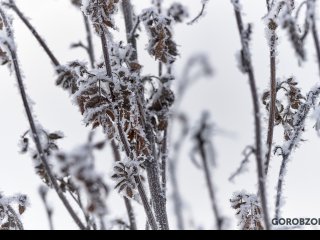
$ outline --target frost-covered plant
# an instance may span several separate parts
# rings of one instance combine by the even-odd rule
[[[236,214],[239,220],[239,225],[242,230],[262,230],[264,229],[263,224],[263,220],[261,206],[259,199],[256,195],[250,194],[245,193],[247,192],[241,192],[237,193],[234,193],[234,194],[231,200],[230,200],[232,208],[234,208],[237,212]]]
[[[26,195],[21,194],[10,197],[5,197],[1,192],[0,195],[0,230],[22,230],[24,229],[23,225],[21,221],[21,217],[24,213],[29,205],[29,200]]]
[[[105,141],[94,143],[92,134],[90,135],[88,143],[82,146],[78,147],[73,151],[69,153],[64,152],[60,151],[55,154],[57,161],[56,168],[57,174],[59,179],[67,179],[63,182],[67,183],[65,187],[70,191],[76,193],[85,192],[88,200],[87,206],[85,207],[85,211],[96,216],[103,217],[107,212],[105,200],[107,195],[109,191],[104,182],[102,177],[96,171],[95,167],[94,150],[100,150],[104,149]]]

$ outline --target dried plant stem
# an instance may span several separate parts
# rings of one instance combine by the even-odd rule
[[[206,150],[206,145],[209,143],[203,138],[203,134],[205,130],[206,132],[206,124],[207,123],[203,122],[200,129],[198,134],[196,136],[199,152],[202,162],[202,167],[204,171],[205,175],[206,185],[207,183],[207,188],[209,192],[210,199],[214,217],[215,217],[216,221],[216,226],[218,230],[222,230],[223,219],[220,215],[220,213],[216,202],[217,202],[215,195],[214,188],[212,181],[212,177],[210,168],[209,163],[208,154]]]
[[[306,103],[301,106],[297,114],[298,117],[296,121],[298,121],[293,125],[298,126],[294,129],[293,138],[292,136],[289,143],[288,143],[286,152],[282,152],[282,161],[279,176],[277,187],[276,204],[275,209],[275,216],[280,217],[281,204],[282,194],[283,189],[284,177],[287,167],[288,162],[293,150],[295,149],[297,141],[298,141],[301,135],[304,130],[305,122],[308,116],[312,106],[315,99],[319,97],[320,93],[320,87],[315,90],[311,90],[308,95],[308,99],[307,99]],[[316,51],[317,56],[317,60],[319,71],[320,75],[320,44],[319,40],[317,27],[315,19],[315,15],[313,15],[312,22],[312,34]]]
[[[124,197],[123,197],[127,212],[129,220],[130,226],[130,230],[137,230],[136,220],[133,208],[131,202],[128,198]],[[114,140],[111,140],[111,145],[115,161],[117,162],[121,161],[121,157],[120,152],[116,143]]]
[[[87,35],[87,47],[86,47],[89,57],[91,66],[93,69],[95,62],[95,57],[93,45],[92,38],[92,34],[88,17],[87,16],[83,14],[83,17],[86,31]]]
[[[145,111],[143,106],[145,105],[143,95],[143,91],[139,90],[137,92],[137,102],[139,107],[139,111],[141,116],[143,128],[144,128],[146,132],[146,136],[151,146],[152,150],[152,156],[150,156],[146,164],[147,175],[148,179],[151,196],[156,218],[158,223],[159,223],[160,229],[165,230],[169,229],[166,206],[166,200],[162,193],[161,189],[159,169],[157,161],[157,154],[155,146],[155,140],[154,135],[148,114],[147,115]],[[134,46],[135,45],[135,39],[131,35],[134,29],[133,18],[133,13],[132,6],[130,0],[124,0],[122,3],[122,8],[123,10],[127,34],[127,41]]]
[[[131,202],[128,198],[124,197],[123,197],[127,212],[129,220],[130,226],[130,230],[137,230],[136,220],[133,208]]]
[[[60,63],[49,48],[48,46],[32,25],[30,23],[28,20],[20,10],[15,3],[15,1],[11,0],[8,2],[10,3],[6,5],[11,8],[18,16],[31,32],[33,35],[37,40],[43,49],[47,54],[48,55],[55,66],[60,66]]]
[[[51,207],[49,205],[47,201],[47,190],[42,188],[42,187],[39,189],[39,193],[45,208],[49,225],[50,230],[54,230],[53,219],[52,220],[53,211]]]
[[[275,30],[272,30],[271,39],[270,60],[270,94],[269,115],[268,129],[267,138],[267,149],[265,165],[265,176],[269,175],[268,174],[271,157],[273,140],[274,136],[275,121],[276,113],[276,106],[277,92],[276,71],[276,41],[277,36],[276,35]]]
[[[146,196],[147,196],[144,189],[143,185],[139,177],[136,177],[136,181],[138,184],[138,188],[139,194],[141,198],[141,200],[145,209],[146,214],[147,216],[148,222],[152,230],[158,230],[158,227],[151,207]]]
[[[20,219],[17,215],[13,208],[9,205],[7,207],[9,212],[11,213],[15,220],[17,224],[18,230],[22,230],[20,231],[24,230],[23,224],[22,223]]]
[[[249,81],[252,98],[254,110],[255,132],[255,152],[257,165],[258,179],[260,199],[262,206],[263,213],[265,226],[268,231],[270,229],[270,225],[267,205],[267,201],[265,183],[265,179],[262,154],[262,147],[261,128],[259,99],[257,91],[256,82],[249,49],[248,42],[244,38],[244,27],[241,13],[237,6],[233,6],[235,7],[235,15],[236,19],[241,40],[243,54],[245,59],[245,65],[249,79]]]
[[[161,146],[161,171],[161,183],[163,195],[165,197],[165,201],[166,201],[167,179],[167,168],[168,150],[168,136],[167,131],[168,133],[167,127],[164,131],[163,138]]]
[[[313,38],[316,51],[318,64],[319,72],[320,74],[320,45],[318,31],[315,19],[313,19],[312,28],[312,34]]]
[[[294,124],[295,128],[290,140],[289,141],[286,145],[286,150],[282,149],[282,160],[277,187],[276,204],[275,217],[278,218],[280,217],[280,212],[283,186],[285,173],[287,168],[287,166],[289,159],[299,140],[301,135],[305,128],[305,122],[311,109],[316,98],[318,98],[320,94],[320,88],[315,89],[317,90],[313,90],[308,94],[308,98],[306,102],[301,106],[300,107],[297,114],[296,115],[296,121]]]
[[[143,203],[144,208],[150,225],[153,230],[157,230],[158,228],[152,211],[147,199],[147,196],[145,192],[141,181],[139,177],[136,178],[136,179],[138,186],[138,190]],[[101,28],[101,34],[100,34],[105,64],[106,69],[108,77],[112,78],[112,68],[111,68],[109,55],[108,48],[108,42],[105,34],[103,28]],[[129,144],[125,136],[124,132],[118,119],[116,124],[117,126],[118,133],[120,137],[120,140],[122,144],[126,154],[129,158],[131,156],[131,152]],[[112,93],[112,89],[110,89],[111,91]]]
[[[19,89],[20,93],[26,113],[30,126],[32,133],[33,138],[42,163],[54,188],[62,202],[75,222],[81,230],[85,230],[85,227],[80,219],[77,215],[68,201],[64,195],[57,182],[52,172],[44,152],[42,147],[35,123],[29,104],[23,83],[22,77],[18,62],[17,56],[15,51],[10,44],[7,44],[8,49],[9,49],[18,84]],[[0,13],[3,19],[7,19],[2,9],[0,7]],[[9,28],[9,24],[5,23],[6,27]],[[11,33],[12,40],[13,42],[13,37]],[[8,30],[12,33],[11,29]]]

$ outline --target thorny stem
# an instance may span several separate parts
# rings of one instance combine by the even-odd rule
[[[10,4],[5,4],[13,10],[27,27],[31,32],[36,39],[47,54],[55,66],[60,66],[60,63],[49,48],[48,46],[32,25],[30,23],[24,15],[17,6],[14,0],[10,0],[9,3]]]
[[[137,103],[139,107],[139,112],[141,116],[142,120],[142,125],[146,132],[146,136],[151,146],[152,150],[152,154],[147,161],[146,168],[150,191],[154,210],[157,221],[159,223],[160,229],[168,231],[169,227],[166,206],[166,200],[162,193],[159,175],[159,169],[157,161],[157,154],[155,144],[155,140],[154,133],[150,124],[150,117],[145,111],[144,104],[143,91],[137,89]],[[127,34],[127,38],[128,44],[135,40],[132,37],[132,31],[134,30],[132,6],[129,0],[124,0],[122,5],[125,18],[125,22]]]
[[[129,220],[130,226],[130,230],[137,230],[137,228],[135,216],[133,208],[131,202],[128,198],[124,197],[123,197],[127,212]],[[115,161],[117,162],[121,161],[121,157],[120,152],[116,143],[114,140],[111,140],[111,145]]]
[[[255,132],[255,152],[257,165],[258,179],[259,187],[260,199],[262,206],[264,221],[266,229],[268,230],[270,229],[270,225],[267,204],[264,170],[263,166],[262,149],[261,129],[260,114],[259,99],[257,91],[256,82],[255,78],[249,50],[248,42],[244,38],[244,27],[242,17],[240,10],[235,4],[234,6],[236,19],[241,40],[243,54],[245,59],[245,65],[249,79],[250,89],[251,91],[254,110]]]
[[[33,139],[40,157],[40,159],[53,186],[59,197],[68,211],[75,222],[81,230],[85,230],[85,226],[79,218],[66,198],[63,193],[58,184],[52,172],[42,147],[35,123],[29,104],[23,83],[22,76],[20,70],[16,53],[14,49],[7,43],[8,50],[9,49],[13,64],[17,80],[20,93],[26,113],[30,126],[32,133]],[[6,17],[2,9],[0,7],[0,13],[3,19],[6,22]],[[10,36],[13,42],[13,37],[11,29],[8,29],[11,32]],[[9,28],[9,25],[5,22],[5,27]]]
[[[92,34],[90,26],[88,17],[84,14],[83,13],[84,24],[85,22],[85,27],[87,35],[87,48],[86,48],[88,53],[92,69],[94,66],[95,60],[95,56],[94,51],[92,39]]]
[[[282,195],[284,179],[284,175],[286,171],[288,162],[291,155],[296,146],[296,143],[300,137],[301,134],[304,130],[304,125],[312,106],[315,99],[319,97],[320,93],[320,88],[309,92],[307,102],[301,106],[297,114],[298,118],[295,124],[296,128],[294,129],[293,136],[290,140],[287,147],[287,151],[282,153],[282,161],[279,176],[277,187],[276,204],[275,216],[278,217],[280,216],[281,204]],[[320,44],[319,40],[315,13],[313,13],[312,20],[312,33],[315,47],[317,55],[317,61],[320,75]],[[316,0],[309,0],[312,1]]]

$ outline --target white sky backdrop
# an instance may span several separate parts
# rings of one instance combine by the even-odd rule
[[[236,179],[236,184],[228,183],[228,177],[238,167],[242,157],[241,153],[245,147],[253,143],[253,130],[252,105],[247,78],[238,71],[235,55],[240,48],[238,32],[236,28],[232,5],[229,0],[212,0],[209,4],[206,17],[193,26],[179,25],[175,32],[181,55],[176,67],[177,74],[181,76],[181,70],[188,58],[194,54],[203,53],[208,54],[215,69],[214,79],[197,83],[187,94],[183,103],[183,110],[187,112],[194,125],[199,119],[203,110],[209,110],[217,126],[226,133],[214,136],[218,160],[218,167],[214,172],[213,176],[217,191],[218,204],[223,214],[229,218],[229,228],[236,229],[234,210],[230,208],[229,199],[234,191],[244,190],[255,193],[256,189],[255,161],[252,159],[249,172]],[[63,131],[67,138],[60,143],[61,148],[69,150],[86,141],[88,129],[83,126],[79,112],[71,103],[66,93],[55,86],[55,76],[51,63],[25,26],[15,17],[14,26],[21,66],[23,70],[28,93],[35,103],[34,110],[38,119],[45,128],[52,131],[59,130]],[[29,195],[31,199],[31,207],[22,218],[27,229],[47,229],[48,225],[44,209],[37,192],[40,181],[34,173],[33,166],[29,156],[19,156],[17,144],[20,136],[28,127],[17,88],[14,76],[10,76],[6,67],[1,67],[0,72],[0,107],[1,111],[0,138],[1,161],[0,176],[0,190],[7,195],[21,192]],[[81,50],[70,50],[70,42],[86,41],[81,14],[71,5],[69,0],[16,0],[19,7],[30,18],[32,23],[44,38],[62,63],[76,59],[86,60],[88,56]],[[320,210],[317,206],[320,200],[319,187],[320,176],[319,171],[320,141],[313,128],[314,120],[306,127],[308,132],[305,136],[308,140],[295,152],[289,167],[284,193],[286,201],[283,211],[283,217],[320,217]],[[213,229],[214,222],[203,174],[190,163],[189,154],[191,145],[187,145],[180,160],[179,181],[185,203],[185,216],[190,227]],[[269,79],[269,55],[262,17],[266,14],[265,0],[242,0],[245,14],[245,21],[254,23],[254,30],[252,50],[254,66],[260,93],[267,88]],[[308,61],[299,69],[293,50],[289,46],[287,35],[280,31],[280,41],[278,75],[281,79],[295,75],[306,91],[319,80],[313,43],[309,36],[308,45]],[[74,224],[57,198],[55,192],[50,192],[49,201],[54,207],[54,224],[57,229],[75,228]],[[271,172],[268,179],[269,207],[273,216],[276,182],[279,169],[280,158],[273,158]],[[113,216],[126,217],[122,199],[114,193],[108,200],[109,209]],[[142,53],[147,40],[143,37],[138,49],[145,73],[156,73],[156,67],[151,58]],[[99,154],[101,170],[105,176],[110,176],[110,165],[113,161],[110,154]],[[192,16],[196,15],[201,7],[198,0],[183,0],[184,4],[188,5]],[[132,0],[138,11],[150,5],[150,0]],[[141,206],[135,205],[136,210],[139,214],[139,223],[141,227],[145,224]],[[171,204],[169,204],[170,221],[174,229],[174,218]],[[100,46],[98,40],[95,45],[96,52],[100,55]],[[118,25],[123,30],[122,18],[119,17]],[[164,1],[170,4],[171,0]],[[123,39],[123,35],[117,34]]]

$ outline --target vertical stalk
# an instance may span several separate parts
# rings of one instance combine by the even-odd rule
[[[93,45],[92,38],[92,34],[88,18],[84,13],[83,16],[86,31],[87,35],[87,51],[89,56],[91,67],[94,68],[95,58],[94,50]]]
[[[11,0],[8,2],[10,3],[6,5],[11,8],[18,16],[31,32],[35,38],[36,38],[40,45],[47,54],[55,66],[60,66],[60,63],[49,48],[48,46],[42,38],[24,15],[17,6],[13,0]]]
[[[146,163],[146,168],[149,185],[150,192],[154,210],[157,221],[159,223],[160,229],[168,231],[169,227],[166,206],[166,202],[165,198],[162,194],[162,190],[160,182],[160,178],[159,169],[157,161],[157,154],[156,150],[155,143],[154,133],[150,124],[150,117],[145,111],[143,106],[145,105],[144,100],[143,94],[141,90],[137,90],[137,101],[139,108],[140,113],[142,120],[142,125],[146,132],[146,136],[151,146],[152,150],[152,154],[149,158]],[[122,7],[124,16],[127,34],[127,41],[133,45],[137,47],[135,39],[132,38],[131,33],[134,27],[133,20],[133,16],[132,5],[130,0],[122,0]]]
[[[276,67],[276,43],[277,39],[276,30],[277,27],[275,21],[274,23],[271,19],[268,27],[271,32],[270,47],[270,94],[269,115],[268,129],[267,138],[267,149],[265,165],[265,177],[266,175],[267,177],[271,158],[273,140],[274,136],[275,119],[276,115],[276,100],[277,96]]]
[[[21,73],[18,62],[19,62],[15,51],[10,44],[6,43],[10,53],[17,80],[20,93],[24,107],[30,127],[32,134],[33,139],[41,161],[44,167],[53,187],[57,193],[60,199],[64,205],[75,222],[81,230],[85,230],[85,226],[77,215],[60,188],[52,172],[48,162],[45,154],[43,150],[36,126],[29,104],[26,92],[24,87]],[[8,35],[13,42],[13,36],[12,31],[9,26],[7,21],[6,16],[0,7],[0,13],[2,17],[9,34]]]
[[[245,64],[246,71],[248,75],[254,111],[255,133],[255,153],[256,157],[258,182],[259,187],[260,199],[262,206],[264,221],[266,229],[269,230],[270,228],[269,216],[268,214],[267,201],[265,183],[265,179],[263,163],[262,152],[262,142],[261,133],[262,131],[260,119],[261,114],[260,113],[259,99],[257,91],[256,82],[250,54],[248,42],[244,38],[244,27],[242,17],[240,10],[237,5],[240,2],[236,0],[234,5],[235,13],[236,20],[241,41],[243,57],[245,62],[242,64]]]
[[[147,196],[144,189],[141,181],[139,177],[136,177],[136,181],[138,185],[138,189],[148,220],[148,221],[150,225],[153,230],[157,230],[158,228],[155,220],[154,219],[153,213],[149,204],[147,198]],[[108,43],[105,32],[104,31],[102,27],[101,28],[101,33],[100,35],[102,47],[104,58],[106,70],[108,77],[112,78],[112,71],[108,49]],[[131,152],[130,147],[126,138],[124,132],[118,119],[116,124],[117,126],[118,133],[120,137],[120,140],[124,148],[126,154],[129,158],[131,156]],[[120,114],[116,114],[117,117]],[[110,89],[111,91],[112,93],[112,89]]]

